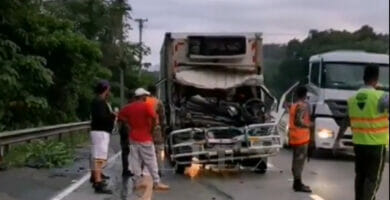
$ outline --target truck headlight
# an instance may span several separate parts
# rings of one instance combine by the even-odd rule
[[[334,134],[332,130],[326,129],[320,129],[318,132],[318,136],[323,139],[332,138],[333,138]]]

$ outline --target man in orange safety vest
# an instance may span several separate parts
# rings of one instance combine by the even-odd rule
[[[307,89],[304,87],[299,87],[296,91],[297,102],[292,105],[290,109],[289,126],[289,142],[293,149],[292,171],[294,179],[293,187],[294,191],[299,192],[306,192],[310,193],[311,191],[310,187],[303,184],[302,181],[302,173],[304,166],[304,164],[308,154],[308,148],[310,141],[310,130],[313,125],[310,119],[310,110],[309,105],[305,102],[307,95]]]

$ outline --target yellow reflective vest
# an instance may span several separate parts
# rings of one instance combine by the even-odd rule
[[[351,124],[351,127],[353,135],[353,143],[363,145],[389,145],[389,115],[388,110],[381,114],[379,111],[379,104],[384,92],[373,89],[365,88],[359,90],[355,96],[351,97],[348,101],[348,112]]]

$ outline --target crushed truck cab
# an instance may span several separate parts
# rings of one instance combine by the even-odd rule
[[[198,164],[214,164],[221,167],[229,165],[254,167],[258,172],[265,173],[267,166],[267,157],[277,154],[282,144],[280,135],[276,129],[284,110],[277,112],[277,101],[270,93],[264,84],[262,72],[263,63],[262,54],[262,43],[261,34],[257,33],[212,34],[192,33],[167,33],[161,51],[160,80],[157,84],[159,97],[163,102],[165,106],[168,129],[166,143],[166,152],[171,160],[176,166],[177,172],[183,173],[185,167],[191,165],[195,157]]]

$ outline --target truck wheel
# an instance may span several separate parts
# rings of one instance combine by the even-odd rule
[[[264,159],[260,159],[260,164],[259,162],[255,170],[255,173],[261,174],[265,174],[267,170],[267,160],[266,158]]]
[[[166,158],[167,158],[169,163],[171,166],[175,166],[175,162],[174,161],[171,157],[172,152],[171,149],[171,145],[168,138],[170,137],[167,137],[165,141],[165,150]]]
[[[322,149],[318,149],[314,147],[314,148],[308,150],[308,156],[311,158],[323,158],[330,157],[330,159],[333,155],[331,150]]]
[[[287,134],[287,137],[284,137],[283,144],[283,148],[288,149],[292,148],[291,147],[289,143],[289,139]]]
[[[175,172],[178,174],[184,174],[186,168],[192,165],[190,164],[178,164],[181,162],[185,162],[187,163],[191,161],[191,158],[190,157],[186,158],[188,157],[181,157],[183,158],[178,158],[178,159],[175,165],[174,164],[175,168]]]
[[[260,174],[265,174],[267,170],[267,158],[259,158],[257,159],[252,159],[243,161],[242,165],[245,166],[254,168],[254,172]]]
[[[179,174],[183,175],[187,166],[185,165],[176,165],[175,170],[176,173]]]

